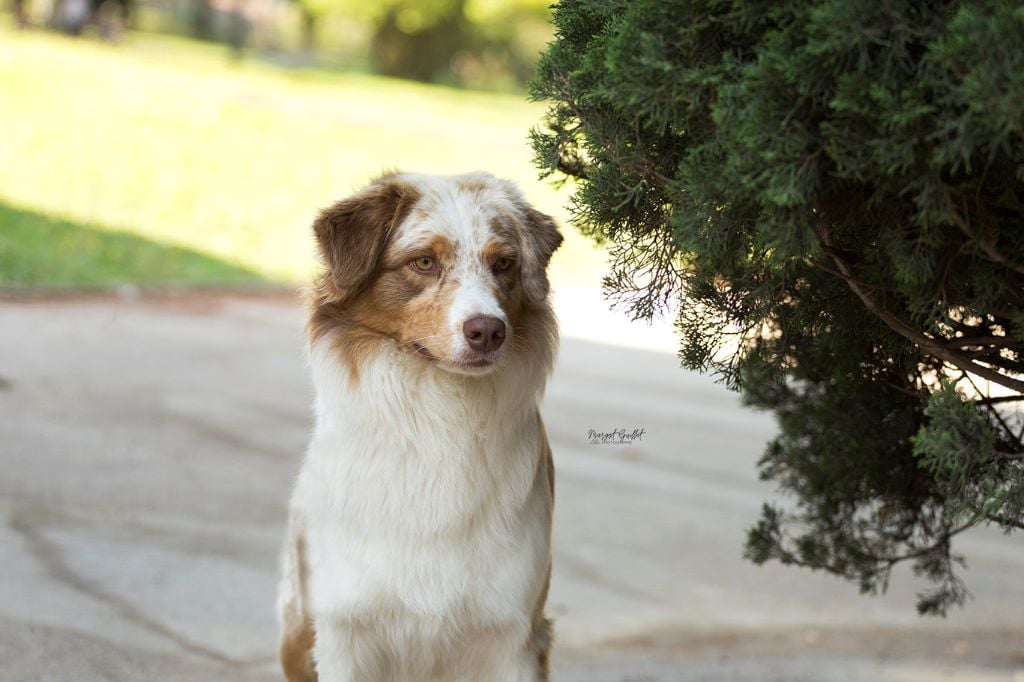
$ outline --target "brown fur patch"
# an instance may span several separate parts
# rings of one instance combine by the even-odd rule
[[[535,605],[533,615],[533,628],[530,639],[531,650],[536,654],[538,660],[539,678],[540,682],[546,682],[549,677],[550,651],[553,640],[553,630],[552,621],[543,614],[550,586],[551,574],[551,558],[550,550],[544,585]],[[555,489],[553,457],[543,423],[538,412],[537,417],[540,423],[540,441],[541,449],[538,475],[544,475],[548,488],[550,509],[553,510]],[[554,516],[548,514],[549,534]]]
[[[315,637],[314,625],[311,616],[306,612],[305,605],[307,601],[306,590],[308,583],[308,567],[305,548],[305,537],[299,534],[294,537],[295,544],[292,549],[296,554],[296,560],[298,568],[299,594],[298,600],[287,604],[282,614],[281,633],[279,648],[279,660],[286,679],[290,682],[318,682],[313,656]]]
[[[481,180],[460,180],[457,184],[459,190],[466,192],[475,193],[486,191],[489,187],[489,183]]]
[[[489,225],[491,232],[497,239],[515,243],[519,241],[517,238],[518,232],[514,219],[510,219],[506,217],[492,217],[489,221]]]
[[[503,231],[494,228],[501,222],[496,220],[491,222],[492,230],[496,236],[488,239],[481,251],[480,257],[486,268],[492,272],[493,280],[492,292],[507,316],[514,334],[513,343],[523,343],[521,336],[525,330],[520,329],[523,311],[523,291],[521,285],[521,267],[519,251],[512,235],[503,236]],[[512,262],[509,268],[503,272],[494,270],[496,261],[501,257],[509,258]]]
[[[546,269],[552,255],[561,244],[563,239],[553,218],[524,203],[519,206],[521,217],[520,224],[522,228],[523,244],[522,267],[522,282],[528,298],[535,302],[543,301],[548,294],[549,286]]]
[[[280,644],[279,658],[284,676],[288,682],[316,682],[318,678],[312,653],[315,640],[314,624],[310,620],[306,620],[290,631]]]
[[[349,311],[353,322],[364,329],[373,331],[381,336],[393,339],[403,346],[410,347],[414,343],[418,343],[435,356],[441,356],[438,336],[446,334],[447,314],[458,282],[442,270],[438,275],[417,273],[409,265],[384,271],[365,294],[352,305]],[[446,345],[447,339],[440,339]]]
[[[480,254],[483,264],[490,270],[501,285],[509,286],[515,283],[518,279],[517,275],[520,267],[519,249],[516,248],[514,241],[497,238],[492,238],[487,241]],[[510,260],[510,265],[504,272],[496,269],[497,262],[503,258]]]
[[[531,646],[537,657],[538,667],[538,682],[548,682],[550,673],[550,651],[553,644],[553,630],[552,621],[547,618],[542,618],[534,627],[531,636]]]
[[[352,358],[351,367],[357,369],[359,357],[367,354],[378,340],[353,328],[345,305],[367,287],[381,267],[381,258],[394,228],[406,218],[420,196],[416,188],[404,182],[393,173],[381,178],[354,196],[338,202],[322,212],[313,227],[327,270],[318,275],[306,298],[311,312],[306,329],[312,344],[331,332],[340,332],[333,343],[348,346],[341,355]]]
[[[392,176],[387,176],[356,195],[338,202],[321,212],[314,224],[313,228],[328,274],[317,281],[317,288],[323,299],[341,301],[358,294],[379,266],[380,257],[395,226],[405,218],[420,196],[416,188]]]
[[[381,344],[393,340],[412,350],[412,342],[418,342],[428,349],[438,345],[435,335],[443,333],[449,305],[458,282],[445,274],[443,265],[453,257],[454,248],[446,238],[438,236],[421,246],[391,251],[384,258],[384,266],[361,294],[352,300],[339,303],[329,302],[315,306],[310,324],[310,332],[314,341],[329,331],[334,331],[333,346],[347,367],[350,387],[359,381],[360,367],[379,350]],[[431,255],[441,264],[438,274],[417,272],[409,263],[422,255]],[[421,294],[432,292],[428,297]]]
[[[502,238],[490,238],[485,244],[482,250],[481,254],[483,262],[489,267],[493,265],[498,258],[505,257],[517,260],[519,254],[517,249],[513,240]]]

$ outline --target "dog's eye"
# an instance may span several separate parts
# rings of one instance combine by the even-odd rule
[[[412,261],[413,267],[419,271],[426,272],[433,270],[435,267],[435,260],[429,256],[421,256]]]
[[[512,259],[507,257],[499,257],[494,263],[493,267],[496,272],[504,272],[510,269],[513,263]]]

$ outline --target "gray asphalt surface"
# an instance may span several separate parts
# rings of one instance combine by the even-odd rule
[[[101,298],[0,304],[0,680],[277,680],[274,657],[276,562],[289,488],[307,438],[311,395],[302,353],[302,312],[290,297],[194,296],[138,299]],[[543,408],[557,466],[555,575],[549,604],[558,629],[555,682],[875,682],[1024,682],[1024,547],[1017,538],[982,530],[958,541],[971,564],[966,576],[975,599],[947,620],[919,620],[912,609],[917,583],[905,572],[898,573],[886,598],[862,598],[851,585],[796,569],[751,566],[740,558],[743,534],[772,490],[756,480],[755,461],[774,428],[770,417],[740,409],[736,397],[706,378],[684,373],[671,354],[641,351],[567,338]],[[591,445],[589,430],[644,429],[643,439],[632,445]]]

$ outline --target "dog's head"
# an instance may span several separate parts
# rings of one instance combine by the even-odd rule
[[[486,374],[500,364],[504,356],[518,348],[530,312],[545,308],[548,291],[547,264],[562,238],[553,220],[527,204],[515,185],[481,172],[459,176],[385,175],[357,194],[323,210],[313,227],[327,270],[317,284],[311,330],[315,337],[342,323],[356,340],[390,339],[409,352],[448,371],[466,374]]]

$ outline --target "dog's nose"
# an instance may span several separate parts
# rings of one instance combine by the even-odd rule
[[[488,352],[496,350],[501,347],[505,339],[506,329],[504,322],[496,317],[484,316],[479,316],[467,320],[463,326],[464,335],[471,349],[480,352]]]

